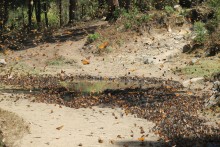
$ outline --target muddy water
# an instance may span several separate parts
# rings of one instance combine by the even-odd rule
[[[26,94],[35,94],[46,93],[50,94],[53,93],[60,94],[61,98],[65,100],[69,100],[77,96],[98,95],[101,93],[105,92],[107,90],[113,90],[134,89],[145,89],[153,87],[155,88],[165,84],[164,81],[160,80],[148,79],[133,79],[129,78],[115,79],[92,79],[76,78],[73,80],[60,80],[55,78],[51,81],[45,83],[54,83],[52,84],[48,84],[48,85],[40,83],[36,84],[33,83],[35,82],[31,82],[27,85],[22,84],[23,86],[16,84],[0,84],[0,92],[5,93]]]

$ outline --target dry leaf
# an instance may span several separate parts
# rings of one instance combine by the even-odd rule
[[[103,140],[99,138],[98,141],[99,143],[103,143]]]
[[[179,97],[181,95],[178,93],[176,93],[175,96]]]
[[[90,61],[86,59],[82,59],[84,60],[81,60],[83,64],[83,65],[87,65],[90,64]]]
[[[65,31],[67,32],[64,32],[64,34],[69,35],[73,33],[69,31]]]
[[[143,137],[139,138],[138,137],[138,141],[144,141],[146,139]]]
[[[109,42],[105,41],[107,42],[105,42],[100,45],[99,44],[99,49],[103,49],[107,47],[109,44]]]
[[[61,126],[56,128],[57,130],[61,130],[64,126],[63,125]]]

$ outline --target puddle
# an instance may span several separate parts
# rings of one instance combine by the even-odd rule
[[[181,86],[178,82],[172,81],[165,81],[160,79],[148,78],[119,78],[115,79],[93,78],[67,78],[63,80],[58,79],[60,78],[54,77],[50,78],[40,77],[30,77],[32,78],[23,77],[21,78],[15,79],[11,81],[9,81],[5,84],[0,85],[0,92],[4,93],[19,94],[42,94],[40,93],[51,95],[49,94],[54,94],[67,101],[77,97],[96,95],[98,95],[107,91],[113,91],[129,89],[134,89],[138,90],[152,88],[156,88],[160,87],[165,84],[170,85],[174,84],[176,88],[176,85]]]
[[[60,82],[60,85],[70,90],[68,91],[73,91],[78,92],[84,94],[89,94],[94,93],[92,94],[104,92],[106,90],[126,89],[131,88],[129,89],[133,89],[138,88],[143,89],[151,87],[155,87],[157,85],[155,84],[145,84],[145,82],[139,81],[132,81],[122,80],[124,81],[114,80],[110,81],[104,80],[76,80],[78,81],[68,82]]]

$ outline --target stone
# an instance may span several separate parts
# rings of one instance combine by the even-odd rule
[[[192,47],[191,46],[190,44],[187,44],[183,46],[182,53],[186,53],[190,51]]]
[[[183,39],[183,36],[181,35],[176,36],[174,38],[175,40],[179,40],[179,41]]]
[[[205,102],[205,108],[210,108],[215,106],[220,105],[220,81],[215,81],[213,84],[212,92],[213,92],[212,96]]]
[[[211,47],[206,50],[205,55],[207,57],[214,56],[220,52],[220,45],[219,44],[215,44],[211,46]]]
[[[145,56],[144,55],[142,59],[144,64],[153,64],[154,62],[154,61],[153,57]]]
[[[198,58],[194,58],[190,61],[194,64],[200,59]]]
[[[6,65],[8,63],[4,60],[6,59],[0,59],[0,65]]]
[[[220,72],[216,72],[212,74],[210,80],[213,81],[220,81]]]
[[[195,83],[201,83],[205,80],[204,79],[203,77],[199,77],[191,79],[190,79],[183,82],[183,86],[185,87],[189,87],[191,85]]]
[[[181,12],[182,8],[180,5],[175,5],[174,8],[176,11]]]

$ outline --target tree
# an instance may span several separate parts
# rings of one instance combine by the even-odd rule
[[[121,0],[119,1],[120,7],[124,8],[128,11],[130,7],[131,0]]]
[[[60,26],[62,26],[62,0],[58,0],[59,10],[59,14],[60,22]]]
[[[100,9],[104,8],[105,0],[98,0],[98,5]]]
[[[43,10],[45,18],[45,23],[47,28],[49,26],[47,13],[48,11],[48,1],[44,1],[43,4]]]
[[[40,26],[41,20],[41,1],[39,0],[34,0],[35,12],[37,22],[38,26]]]
[[[0,28],[3,28],[6,23],[8,19],[8,0],[1,0],[0,3]]]
[[[28,25],[30,29],[32,25],[32,16],[33,4],[33,0],[28,0]]]
[[[119,1],[117,0],[107,0],[108,8],[108,16],[107,14],[106,20],[114,19],[114,12],[119,6]]]
[[[77,4],[77,0],[69,0],[69,23],[72,23],[76,18]]]

